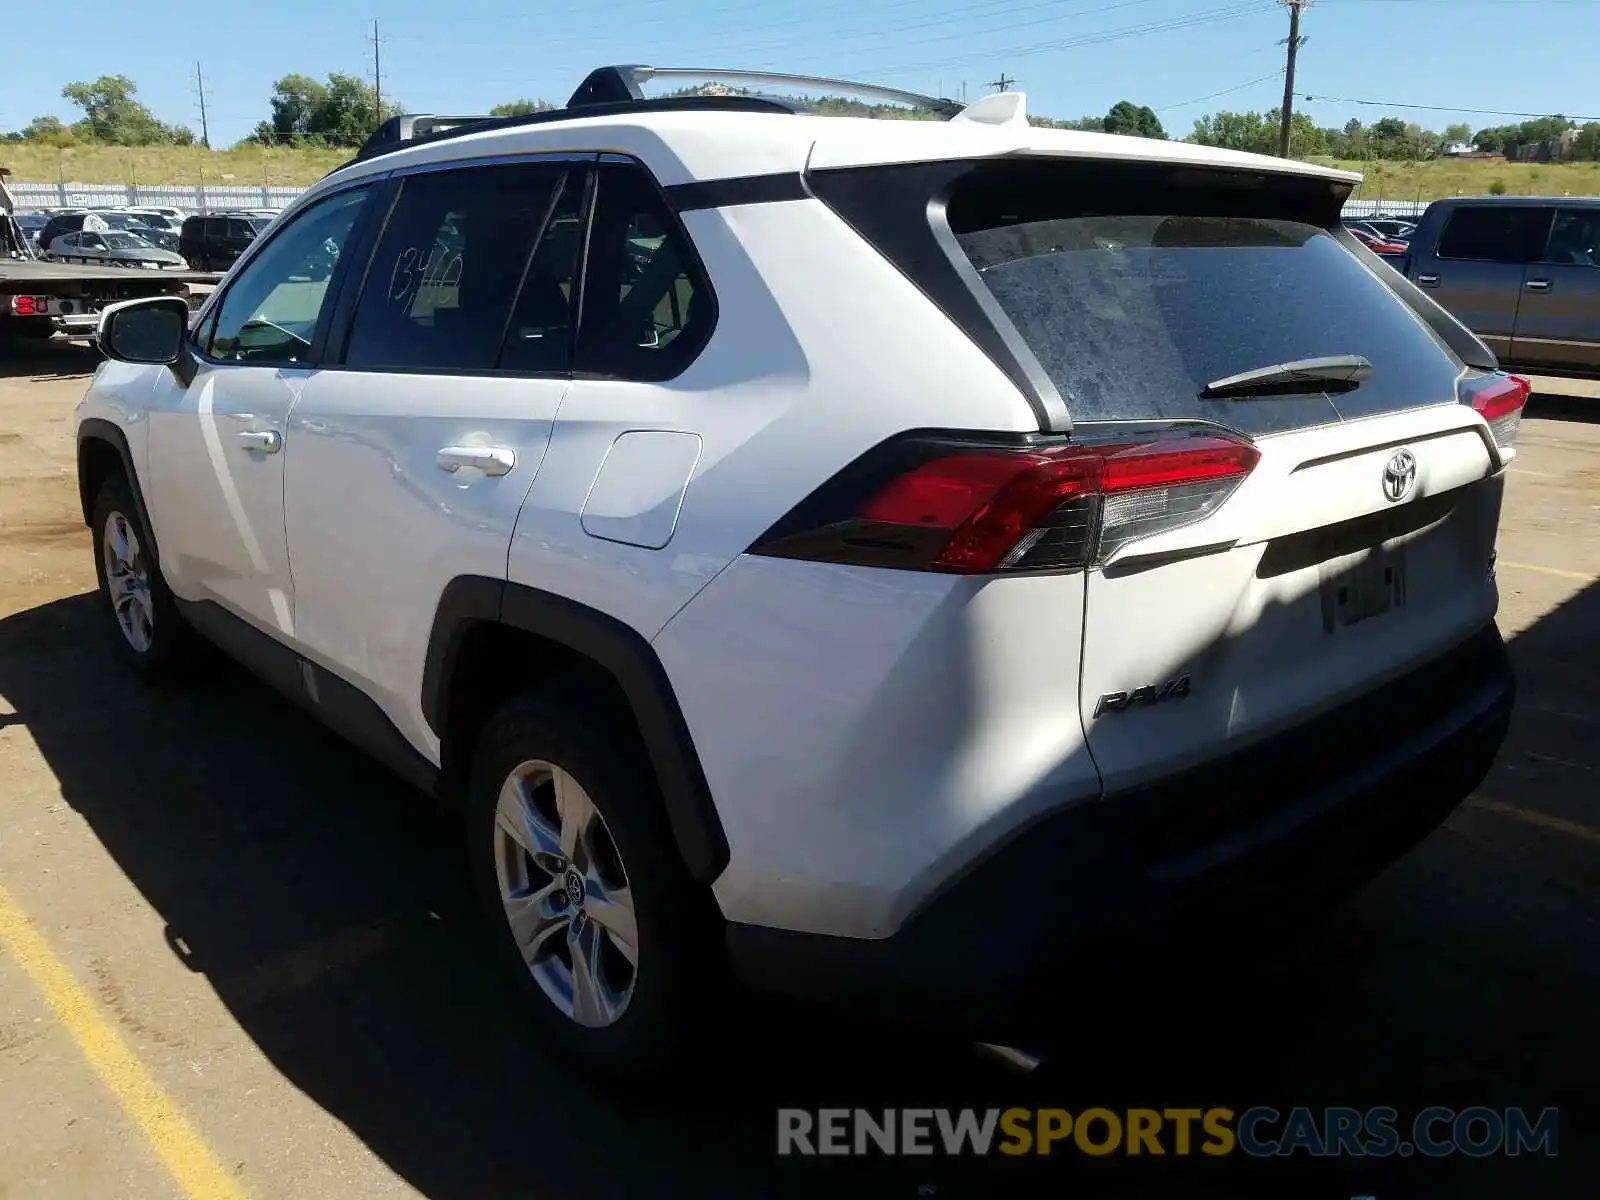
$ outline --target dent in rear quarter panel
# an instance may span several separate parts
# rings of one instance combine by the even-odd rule
[[[1069,574],[987,579],[743,556],[695,598],[655,640],[694,740],[731,849],[730,863],[713,888],[726,917],[734,921],[850,937],[886,937],[964,869],[1043,812],[1099,795],[1099,777],[1086,749],[1077,704],[1083,575]]]

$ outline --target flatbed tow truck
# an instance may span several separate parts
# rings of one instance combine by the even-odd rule
[[[193,304],[223,277],[218,273],[64,263],[38,260],[14,218],[14,200],[5,183],[6,169],[0,167],[0,353],[13,338],[47,338],[58,331],[77,338],[94,337],[101,308],[115,301],[158,295],[182,295]]]

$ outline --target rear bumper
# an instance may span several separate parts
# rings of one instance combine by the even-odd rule
[[[890,938],[851,939],[732,924],[727,944],[736,974],[750,986],[896,1017],[990,1037],[1027,1036],[1061,983],[1100,944],[1123,946],[1157,928],[1298,901],[1324,902],[1356,887],[1434,829],[1482,781],[1506,735],[1514,699],[1515,681],[1499,631],[1492,625],[1453,651],[1317,719],[1159,786],[1066,807],[1037,821],[943,890]]]

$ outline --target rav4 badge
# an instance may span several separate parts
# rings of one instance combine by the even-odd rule
[[[1160,684],[1148,684],[1129,691],[1120,691],[1108,693],[1099,697],[1093,714],[1097,717],[1106,712],[1121,712],[1134,705],[1146,707],[1166,701],[1186,697],[1190,690],[1190,676],[1186,674]]]

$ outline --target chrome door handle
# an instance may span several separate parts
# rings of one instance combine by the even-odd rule
[[[282,447],[282,434],[275,430],[245,431],[237,435],[238,442],[249,449],[269,454],[278,452]]]
[[[484,447],[450,446],[439,450],[436,461],[439,468],[452,474],[464,467],[474,468],[489,476],[503,476],[510,472],[515,464],[515,451],[505,447]]]
[[[1441,278],[1436,274],[1419,274],[1416,279],[1417,284],[1422,287],[1438,287]]]
[[[1551,290],[1552,285],[1550,280],[1546,279],[1532,279],[1525,282],[1525,290],[1532,292],[1547,292]]]

